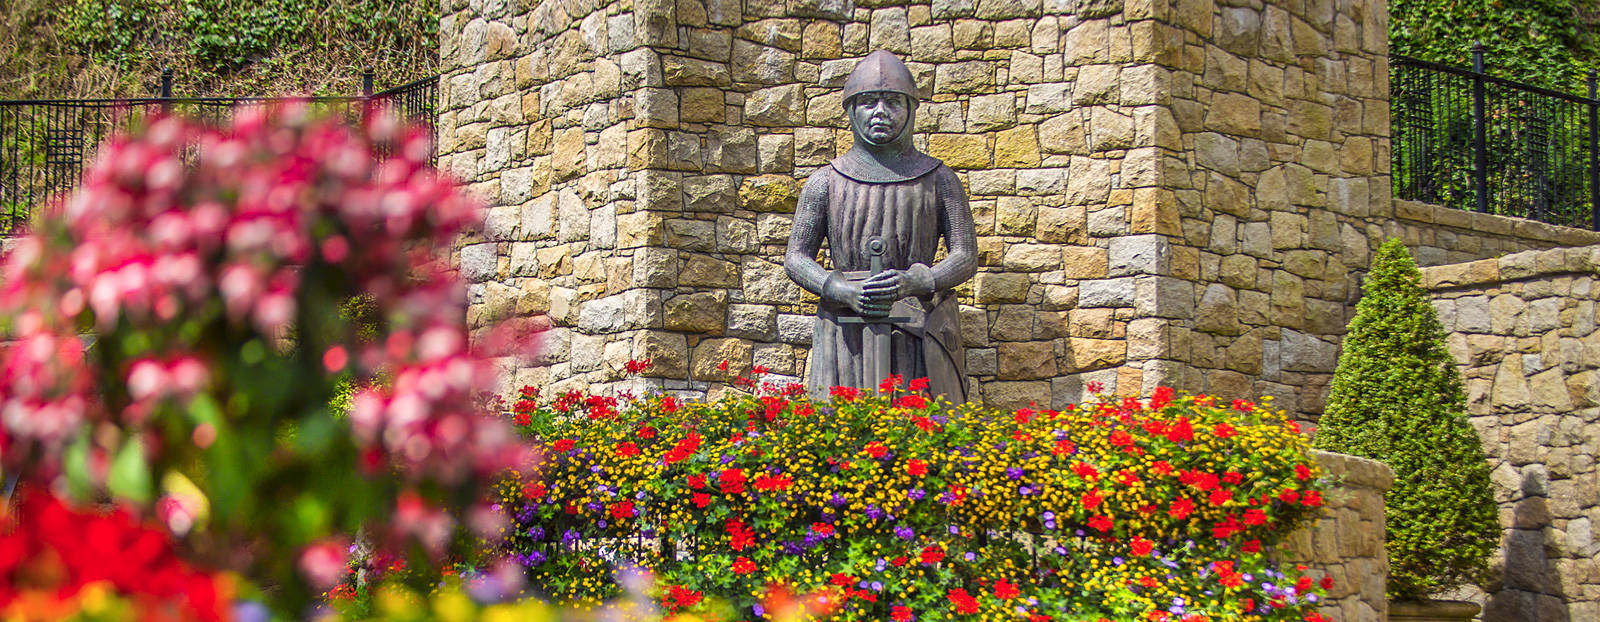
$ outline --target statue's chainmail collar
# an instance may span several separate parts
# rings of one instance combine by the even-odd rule
[[[830,166],[839,173],[853,180],[865,183],[895,183],[915,179],[935,170],[940,164],[939,160],[913,149],[908,149],[901,157],[888,161],[881,160],[862,148],[854,147],[841,156],[831,161]]]

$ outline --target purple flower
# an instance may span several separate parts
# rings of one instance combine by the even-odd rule
[[[915,536],[914,530],[907,526],[902,525],[896,527],[894,530],[895,535],[901,539],[910,540],[914,538]]]

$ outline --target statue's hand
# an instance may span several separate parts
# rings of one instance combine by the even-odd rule
[[[823,297],[831,302],[847,307],[859,315],[866,316],[886,316],[894,300],[883,300],[869,296],[864,291],[864,282],[853,282],[839,278],[830,278],[824,286]]]
[[[863,283],[863,292],[869,298],[890,304],[900,299],[913,296],[920,296],[932,293],[933,287],[932,274],[918,263],[908,270],[886,270],[870,277]]]

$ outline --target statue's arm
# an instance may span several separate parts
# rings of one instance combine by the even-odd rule
[[[937,171],[941,206],[941,222],[947,248],[946,257],[932,266],[930,270],[934,291],[945,291],[960,285],[973,277],[977,269],[977,247],[974,221],[965,192],[954,172],[944,166]]]
[[[789,277],[804,289],[818,295],[822,295],[830,273],[822,267],[816,258],[826,233],[827,221],[827,200],[828,192],[826,174],[820,171],[808,178],[799,196],[783,264]]]

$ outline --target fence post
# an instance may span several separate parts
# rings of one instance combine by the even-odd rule
[[[172,98],[172,69],[169,67],[164,67],[161,72],[160,85],[160,97],[165,98]]]
[[[1479,40],[1472,46],[1473,78],[1473,94],[1474,98],[1473,111],[1475,164],[1474,179],[1476,206],[1476,212],[1487,212],[1488,208],[1485,95],[1484,76],[1484,57],[1482,44]]]
[[[1600,232],[1600,99],[1597,99],[1597,73],[1592,69],[1588,74],[1589,120],[1589,184],[1591,192],[1591,228]]]
[[[365,97],[372,97],[374,90],[374,82],[375,74],[373,68],[369,66],[363,70],[362,77],[362,95]]]

